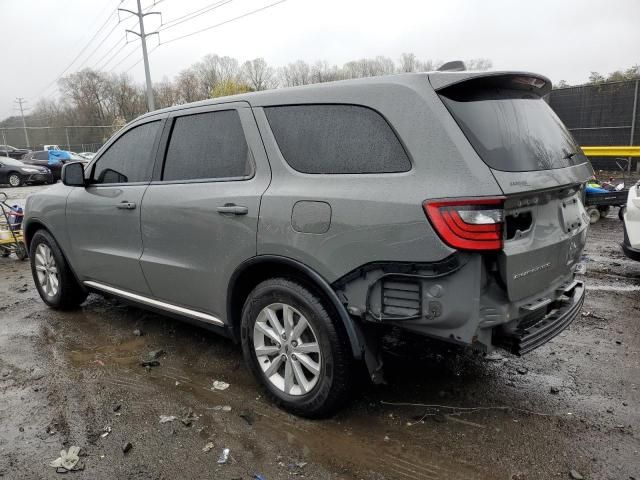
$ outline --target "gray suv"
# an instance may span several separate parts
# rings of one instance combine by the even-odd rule
[[[248,365],[274,401],[291,412],[312,417],[330,414],[347,398],[359,364],[365,364],[374,382],[381,378],[380,335],[391,326],[487,352],[499,346],[519,355],[542,345],[563,330],[579,314],[585,287],[575,278],[589,223],[582,203],[582,185],[592,174],[591,166],[572,137],[543,99],[552,86],[547,78],[529,73],[437,73],[381,77],[254,93],[178,106],[145,114],[119,131],[85,168],[73,163],[64,166],[62,183],[28,197],[24,229],[35,283],[44,303],[57,309],[81,305],[89,292],[107,294],[162,313],[201,323],[240,342]]]

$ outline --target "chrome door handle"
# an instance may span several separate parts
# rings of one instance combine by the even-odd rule
[[[244,215],[248,214],[248,207],[232,204],[224,204],[226,205],[217,207],[217,211],[221,214]]]
[[[136,203],[134,202],[122,201],[121,203],[117,204],[117,208],[120,209],[127,209],[131,210],[136,208]]]

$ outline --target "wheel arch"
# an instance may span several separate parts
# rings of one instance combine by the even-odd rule
[[[24,228],[23,234],[25,246],[29,252],[32,239],[34,235],[37,231],[42,229],[46,230],[49,234],[53,236],[51,231],[44,223],[37,219],[33,219],[28,222]]]
[[[252,290],[261,282],[269,278],[280,277],[287,277],[295,279],[312,288],[319,293],[340,320],[346,334],[347,334],[354,358],[360,360],[363,356],[365,345],[364,339],[359,327],[350,316],[336,293],[322,276],[306,265],[291,258],[274,255],[260,255],[245,261],[237,268],[230,279],[227,294],[227,319],[232,335],[239,340],[239,334],[242,310],[245,300]]]

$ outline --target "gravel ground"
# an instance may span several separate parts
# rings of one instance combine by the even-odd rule
[[[310,421],[290,416],[269,404],[245,367],[238,346],[204,330],[93,295],[77,312],[58,312],[44,307],[33,286],[28,263],[0,257],[0,477],[15,479],[53,478],[59,476],[49,464],[64,448],[79,445],[84,470],[67,474],[76,479],[252,479],[257,473],[264,479],[306,478],[313,479],[640,479],[640,263],[629,261],[620,252],[622,229],[615,209],[590,230],[586,254],[589,264],[586,276],[588,291],[582,317],[552,342],[521,359],[505,354],[488,358],[400,334],[388,335],[385,351],[388,386],[362,386],[349,406],[330,420]],[[148,370],[138,364],[152,351],[163,350],[157,367]],[[36,187],[7,190],[19,201]],[[229,382],[229,389],[211,391],[213,380]],[[227,464],[217,464],[223,448],[231,449]],[[160,415],[176,416],[174,421],[160,424]],[[128,441],[133,447],[124,454],[123,447]],[[430,409],[416,404],[441,405]]]

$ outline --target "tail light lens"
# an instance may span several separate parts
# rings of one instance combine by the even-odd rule
[[[503,206],[504,198],[489,198],[425,201],[423,207],[427,216],[443,241],[452,247],[457,249],[482,251],[499,250],[503,248],[503,236],[504,214]]]

